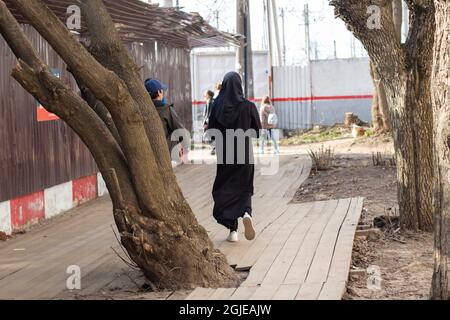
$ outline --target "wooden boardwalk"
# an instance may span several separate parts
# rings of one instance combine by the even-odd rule
[[[223,243],[220,247],[227,255],[230,263],[236,265],[237,270],[250,270],[249,276],[238,289],[210,289],[198,288],[187,298],[191,300],[226,299],[239,300],[314,300],[318,299],[335,300],[340,300],[345,292],[350,265],[353,245],[353,239],[362,209],[362,198],[300,204],[279,204],[278,208],[269,208],[259,214],[266,214],[266,218],[257,224],[258,238],[252,242],[243,241],[238,244]]]
[[[212,218],[212,200],[211,191],[216,167],[212,165],[199,165],[176,168],[178,180],[187,199],[201,224],[206,228],[215,245],[225,253],[230,263],[240,270],[251,270],[247,279],[238,289],[197,289],[189,295],[190,299],[341,299],[348,276],[355,230],[361,213],[362,199],[350,199],[304,204],[291,204],[291,199],[302,182],[308,178],[311,165],[308,156],[282,156],[280,160],[279,169],[275,175],[263,175],[265,165],[258,166],[255,182],[256,192],[253,203],[256,228],[258,235],[255,241],[249,242],[244,239],[241,226],[241,242],[233,245],[224,241],[229,233]],[[114,225],[109,198],[94,201],[10,241],[0,244],[0,299],[54,299],[73,297],[66,289],[67,267],[73,265],[80,266],[82,273],[82,290],[76,293],[77,296],[98,296],[100,292],[123,289],[132,282],[125,273],[130,270],[111,249],[121,252],[112,230]],[[142,299],[183,299],[190,293],[168,292],[144,295]],[[116,292],[111,298],[121,296]]]

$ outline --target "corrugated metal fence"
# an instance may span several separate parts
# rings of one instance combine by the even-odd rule
[[[274,102],[279,119],[279,129],[305,129],[310,128],[312,121],[312,100],[308,97],[312,97],[311,84],[310,79],[311,75],[308,68],[292,66],[293,67],[275,67],[273,71],[273,92]]]
[[[371,105],[373,85],[369,72],[368,60],[364,58],[346,59],[313,61],[310,66],[298,66],[275,67],[273,74],[273,92],[274,102],[279,118],[279,128],[292,130],[299,129],[309,129],[315,125],[333,125],[337,123],[343,123],[345,112],[355,112],[363,121],[371,122]]]
[[[85,176],[91,175],[97,171],[95,163],[89,151],[72,130],[60,120],[44,122],[37,122],[37,103],[34,98],[23,89],[10,75],[12,69],[16,63],[16,59],[6,43],[0,35],[0,202],[31,193]],[[192,108],[191,100],[189,52],[183,49],[174,49],[160,44],[156,50],[155,43],[129,45],[138,65],[143,66],[142,73],[143,78],[154,77],[159,78],[170,86],[170,93],[178,113],[188,128],[191,128],[191,112]],[[66,65],[42,37],[31,26],[24,26],[25,31],[40,54],[48,64],[50,68],[58,69],[62,80],[73,88],[77,88],[74,80],[66,70]]]
[[[170,102],[174,104],[175,110],[185,126],[188,130],[192,130],[192,96],[191,81],[190,58],[190,51],[182,48],[172,48],[160,43],[150,42],[146,43],[135,43],[128,45],[133,55],[138,66],[142,67],[141,72],[142,79],[155,78],[169,86],[169,90],[168,94]]]

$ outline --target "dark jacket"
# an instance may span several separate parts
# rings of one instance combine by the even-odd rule
[[[204,115],[204,123],[206,126],[209,122],[209,118],[211,117],[212,108],[214,101],[214,99],[210,99],[206,104]]]
[[[183,129],[186,130],[178,116],[175,111],[173,105],[164,105],[161,101],[155,100],[153,102],[155,106],[162,121],[169,150],[171,153],[173,148],[181,142],[182,142],[184,148],[189,150],[189,142],[187,138],[181,138],[180,141],[172,141],[172,136],[173,132],[179,129]]]

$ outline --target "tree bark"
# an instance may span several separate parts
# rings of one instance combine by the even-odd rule
[[[371,60],[370,66],[371,70],[371,74],[374,84],[375,91],[374,96],[372,111],[374,117],[374,131],[379,134],[393,132],[392,123],[390,117],[388,102],[385,89],[383,84],[381,80],[381,76],[378,71],[376,67]],[[392,0],[392,16],[395,30],[398,42],[401,42],[401,29],[403,20],[402,17],[402,0]]]
[[[388,100],[390,116],[392,123],[397,162],[398,190],[398,195],[401,223],[405,229],[429,231],[433,230],[432,215],[432,196],[430,191],[433,177],[432,144],[432,117],[430,89],[431,80],[432,50],[434,39],[434,5],[431,0],[415,1],[409,0],[408,4],[412,13],[410,36],[404,45],[400,43],[392,15],[392,1],[334,0],[330,2],[335,6],[336,15],[342,19],[357,38],[362,42],[381,77],[381,82],[384,86]],[[368,21],[367,8],[371,5],[377,5],[380,10],[380,27],[368,28]]]
[[[377,79],[375,75],[376,69],[372,62],[370,62],[370,74],[372,78],[374,90],[372,102],[372,123],[373,129],[376,134],[384,133],[384,124],[383,115],[381,111],[380,100],[380,93],[379,95],[381,85],[379,79]]]
[[[432,299],[450,300],[450,294],[450,203],[450,85],[450,10],[450,2],[445,0],[435,0],[436,14],[436,32],[434,50],[434,60],[432,82],[432,97],[434,113],[434,141],[435,181],[433,191],[433,202],[435,218],[435,249],[434,253],[435,265],[431,293]]]
[[[401,43],[402,37],[402,31],[403,15],[403,11],[402,0],[394,0],[392,1],[393,13],[393,20],[395,28],[397,38]]]
[[[170,162],[166,143],[160,144],[164,139],[161,122],[149,98],[145,99],[143,84],[137,77],[121,74],[120,68],[116,69],[118,74],[106,68],[83,47],[41,0],[17,0],[14,5],[52,46],[66,63],[78,82],[84,84],[96,99],[100,100],[111,116],[116,132],[104,117],[105,111],[95,112],[87,102],[51,74],[47,66],[43,63],[3,1],[0,0],[0,32],[20,61],[12,74],[16,80],[48,109],[70,125],[86,144],[95,159],[104,178],[113,201],[114,217],[120,233],[122,243],[132,259],[142,270],[149,281],[158,289],[171,289],[232,286],[237,284],[237,277],[227,263],[225,256],[215,249],[204,228],[200,226],[176,183],[172,168],[167,165],[169,171],[163,174],[157,163]],[[106,23],[95,36],[105,38],[105,47],[116,48],[113,52],[118,57],[110,59],[134,70],[138,69],[124,54],[124,49],[116,34],[111,20],[101,0],[82,1],[82,6],[94,6],[99,23]],[[146,129],[151,126],[157,128],[151,130],[152,137]],[[173,186],[164,185],[168,181],[173,181]],[[88,22],[88,29],[94,27]]]

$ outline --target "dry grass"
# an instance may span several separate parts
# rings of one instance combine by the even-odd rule
[[[396,162],[395,155],[394,155],[390,153],[382,153],[378,152],[376,153],[372,153],[372,157],[373,165],[376,167],[380,166],[381,167],[394,167],[396,166]]]
[[[331,166],[332,168],[335,157],[334,150],[329,147],[326,147],[322,145],[320,149],[316,150],[309,150],[308,152],[313,162],[313,168],[316,172],[319,171],[325,171],[331,169]]]

